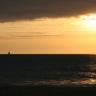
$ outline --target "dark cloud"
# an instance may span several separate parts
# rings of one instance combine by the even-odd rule
[[[29,20],[45,17],[50,17],[54,18],[61,17],[65,17],[76,16],[88,13],[95,13],[96,11],[96,0],[0,0],[0,22],[4,22],[20,20]]]

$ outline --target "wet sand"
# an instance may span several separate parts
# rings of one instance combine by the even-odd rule
[[[96,96],[96,88],[94,87],[68,87],[54,86],[0,86],[0,96]]]

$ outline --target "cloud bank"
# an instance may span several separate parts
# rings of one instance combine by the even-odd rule
[[[78,16],[83,14],[96,13],[96,0],[0,0],[0,22],[8,22],[20,20],[32,20],[34,19],[46,17],[51,18],[65,17]]]

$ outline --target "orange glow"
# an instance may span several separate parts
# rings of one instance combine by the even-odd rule
[[[96,14],[91,14],[93,15],[88,15],[82,16],[83,20],[83,24],[87,27],[92,29],[96,29]]]
[[[27,21],[17,22],[11,23],[13,22],[7,23],[1,23],[0,26],[0,53],[6,53],[9,51],[14,54],[35,54],[86,54],[95,54],[96,52],[96,32],[95,28],[89,27],[91,28],[85,26],[84,22],[88,24],[87,21],[88,23],[91,19],[95,19],[95,17],[90,15],[89,17],[82,17],[87,19],[83,20],[82,19],[81,17],[75,18],[62,18],[52,19],[44,18],[32,21]],[[89,21],[86,20],[88,19]]]

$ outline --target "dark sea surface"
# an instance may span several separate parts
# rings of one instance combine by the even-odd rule
[[[96,55],[80,54],[29,54],[31,55],[25,54],[26,55],[18,54],[9,54],[11,55],[5,54],[6,55],[2,54],[4,55],[0,55],[0,85],[8,85],[25,86],[25,85],[32,86],[63,86],[67,87],[74,86],[85,86],[83,87],[90,86],[96,86]]]

